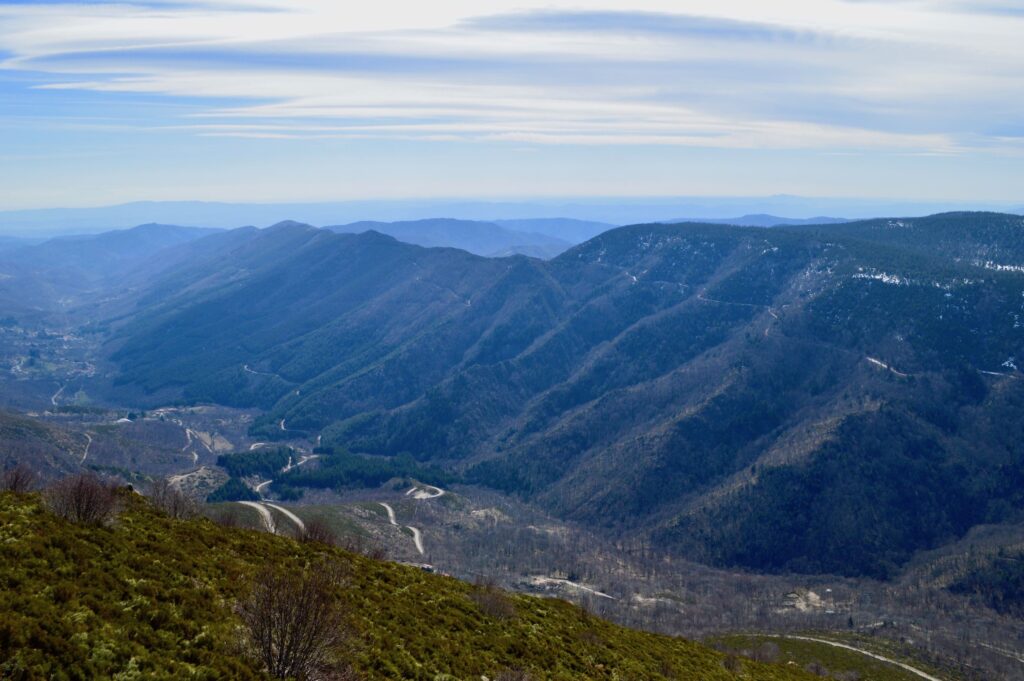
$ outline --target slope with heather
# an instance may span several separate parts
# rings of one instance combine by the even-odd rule
[[[291,571],[329,558],[349,567],[349,583],[337,596],[348,610],[352,631],[346,658],[365,679],[477,679],[517,667],[543,679],[737,679],[737,675],[724,669],[722,654],[688,641],[629,630],[600,620],[563,601],[500,594],[504,608],[484,608],[472,597],[477,587],[408,567],[374,561],[326,547],[250,531],[224,529],[207,520],[175,521],[159,514],[142,499],[127,492],[121,496],[126,508],[109,528],[72,525],[46,512],[36,496],[0,495],[0,612],[0,673],[15,678],[266,678],[238,645],[240,623],[232,606],[246,594],[251,577],[266,563]],[[814,678],[795,668],[742,662],[741,677],[760,681]]]

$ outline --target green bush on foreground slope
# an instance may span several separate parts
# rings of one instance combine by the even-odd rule
[[[0,678],[21,679],[249,679],[266,678],[254,662],[243,657],[238,644],[241,625],[233,606],[247,594],[251,577],[267,564],[297,570],[323,559],[326,552],[349,566],[352,578],[344,596],[355,633],[350,663],[367,679],[492,679],[502,670],[523,666],[537,679],[810,679],[801,670],[743,662],[740,672],[727,671],[721,654],[691,642],[626,629],[598,619],[563,601],[511,595],[512,611],[494,612],[479,595],[480,587],[395,564],[375,561],[334,549],[252,531],[225,529],[207,520],[173,521],[133,494],[123,493],[123,511],[110,526],[79,526],[60,519],[45,510],[38,495],[0,494]]]

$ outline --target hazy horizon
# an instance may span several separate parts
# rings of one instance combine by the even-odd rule
[[[151,223],[222,228],[249,226],[265,227],[287,219],[322,226],[368,221],[392,222],[441,218],[482,221],[555,219],[559,218],[618,225],[691,219],[733,219],[756,214],[791,219],[829,218],[862,219],[877,217],[916,217],[950,211],[1024,212],[1024,203],[1002,202],[937,202],[778,195],[773,196],[551,197],[503,199],[456,198],[292,202],[138,201],[112,205],[0,211],[0,235],[23,237],[48,237],[99,232]]]

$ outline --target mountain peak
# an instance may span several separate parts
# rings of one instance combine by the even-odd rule
[[[266,228],[268,230],[290,230],[301,229],[305,230],[312,229],[316,229],[314,226],[293,220],[283,220],[272,225]]]

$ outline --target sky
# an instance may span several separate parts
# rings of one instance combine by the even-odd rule
[[[110,204],[137,200],[308,201],[437,197],[766,196],[777,194],[987,202],[1019,201],[1024,169],[1024,8],[1018,0],[629,0],[349,1],[329,0],[130,0],[123,2],[0,2],[0,210]]]

